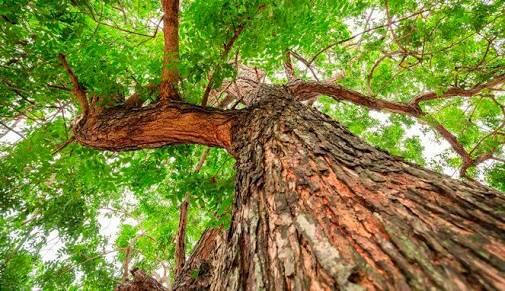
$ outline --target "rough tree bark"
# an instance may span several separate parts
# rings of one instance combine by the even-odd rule
[[[160,99],[164,102],[168,102],[170,99],[175,100],[179,99],[178,93],[176,87],[179,80],[178,64],[179,62],[179,22],[178,18],[179,14],[179,0],[161,0],[162,9],[164,13],[163,18],[164,50],[163,65],[160,88]]]
[[[193,274],[191,284],[174,285],[176,290],[188,290],[201,288],[213,290],[314,290],[359,289],[421,290],[434,289],[457,290],[503,290],[505,286],[505,240],[504,195],[477,183],[455,180],[410,164],[366,144],[334,121],[318,112],[296,101],[281,87],[264,87],[258,95],[263,99],[241,114],[233,127],[231,152],[237,159],[236,197],[231,228],[216,252],[210,252],[207,258],[198,251],[191,257],[177,282]],[[200,283],[197,270],[206,269]],[[217,244],[214,240],[208,240],[210,249]],[[195,265],[195,256],[203,264]]]
[[[89,114],[77,122],[73,129],[75,138],[80,143],[94,148],[117,151],[131,150],[145,148],[156,148],[160,146],[186,143],[199,144],[229,148],[231,144],[230,128],[237,112],[208,108],[204,108],[180,102],[171,102],[166,104],[162,103],[138,108],[130,108],[123,106],[100,110],[91,110]]]
[[[474,182],[455,180],[410,164],[368,145],[323,114],[295,100],[291,95],[293,91],[285,87],[264,85],[254,93],[256,103],[243,110],[229,112],[176,103],[161,104],[135,109],[115,108],[95,113],[78,122],[74,130],[76,140],[83,144],[102,149],[122,150],[161,146],[176,143],[197,143],[223,147],[237,159],[236,195],[231,228],[223,238],[212,231],[206,233],[192,256],[187,261],[173,287],[177,290],[307,290],[364,289],[423,290],[430,289],[463,290],[484,289],[505,290],[505,195]]]

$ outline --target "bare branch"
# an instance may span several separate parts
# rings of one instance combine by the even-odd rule
[[[495,77],[489,81],[484,83],[479,84],[470,89],[465,89],[454,87],[447,89],[443,94],[439,95],[435,92],[430,92],[424,93],[415,97],[411,103],[416,106],[421,102],[430,100],[447,98],[457,96],[470,97],[476,95],[485,89],[490,89],[499,85],[505,82],[505,74],[502,74]]]
[[[377,111],[385,111],[403,114],[413,117],[425,123],[426,113],[421,111],[420,108],[412,104],[406,104],[388,101],[370,97],[349,89],[344,88],[340,85],[321,82],[307,81],[298,80],[288,84],[287,87],[297,99],[301,101],[305,100],[309,100],[320,95],[326,95],[338,100],[342,100],[349,101],[355,104],[361,105]],[[472,159],[471,155],[466,151],[464,147],[452,133],[446,129],[443,125],[436,121],[431,120],[427,123],[449,143],[452,148],[463,160],[463,165],[460,172],[460,176],[464,177],[468,168],[476,164],[477,160]]]
[[[228,42],[224,44],[224,48],[221,57],[223,58],[221,59],[226,59],[227,56],[231,50],[231,49],[243,30],[244,30],[245,26],[244,24],[240,24],[235,30],[232,36],[228,41]],[[209,76],[209,80],[207,85],[204,91],[202,98],[201,106],[207,106],[209,96],[213,85],[214,79],[216,72],[211,72]]]
[[[387,101],[367,96],[355,91],[343,87],[339,85],[322,82],[308,81],[296,81],[289,84],[288,85],[289,90],[301,101],[311,99],[320,95],[326,95],[339,100],[345,100],[357,104],[362,105],[375,110],[382,111],[386,110],[391,112],[402,113],[415,117],[419,116],[420,112],[415,108],[409,105],[395,102]]]
[[[316,81],[319,81],[319,79],[317,75],[313,69],[310,62],[308,61],[303,57],[299,54],[293,51],[291,51],[291,55],[301,62],[306,66],[308,70],[310,70],[313,76]]]
[[[177,278],[182,271],[184,267],[186,259],[185,240],[185,236],[187,224],[187,217],[189,202],[190,193],[186,193],[184,200],[181,204],[179,210],[179,224],[176,239],[175,264],[176,265],[175,276]],[[201,169],[206,159],[209,152],[209,148],[207,147],[203,151],[198,163],[193,172],[198,173]]]
[[[72,93],[73,93],[79,103],[85,117],[88,115],[90,109],[86,94],[85,88],[80,85],[78,79],[68,64],[66,60],[65,55],[61,54],[60,53],[59,58],[59,59],[63,66],[67,72],[73,85]]]
[[[0,125],[1,125],[10,131],[14,132],[17,135],[22,138],[24,138],[24,135],[13,128],[4,123],[0,121]]]
[[[185,250],[185,235],[186,231],[187,219],[188,203],[189,195],[187,192],[186,196],[179,209],[180,209],[179,224],[177,233],[176,238],[175,263],[176,267],[175,274],[176,278],[182,271],[184,267],[186,259]]]
[[[56,150],[52,153],[53,155],[59,152],[69,145],[70,144],[74,142],[75,141],[75,137],[73,136],[71,137],[66,141],[62,144],[56,148]]]
[[[295,74],[294,68],[291,59],[291,54],[289,50],[286,50],[284,57],[284,70],[287,78],[290,83],[296,79]]]
[[[206,147],[208,148],[205,148],[201,155],[201,156],[198,163],[195,167],[194,172],[197,173],[200,171],[205,162],[207,157],[210,150],[210,148]]]

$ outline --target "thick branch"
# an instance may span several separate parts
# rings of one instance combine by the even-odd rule
[[[177,102],[171,102],[167,104],[160,104],[138,108],[129,108],[119,107],[106,110],[91,115],[74,126],[74,134],[77,142],[95,148],[116,151],[120,151],[147,148],[153,148],[176,144],[198,144],[221,147],[229,149],[231,145],[231,126],[239,111],[225,111],[217,109],[206,109],[198,106]]]
[[[497,86],[505,81],[505,74],[502,74],[495,77],[489,81],[481,84],[479,84],[470,89],[464,89],[456,87],[450,88],[441,95],[438,95],[434,92],[430,92],[424,93],[418,96],[413,99],[412,104],[417,105],[421,102],[430,100],[447,98],[457,96],[470,97],[475,95],[479,93],[483,90],[492,88]]]
[[[370,97],[349,89],[344,88],[340,85],[321,82],[309,81],[296,81],[288,84],[288,88],[298,100],[302,101],[311,99],[320,95],[326,95],[339,100],[344,100],[373,109],[381,111],[387,111],[405,114],[416,117],[421,113],[417,109],[412,106],[400,103],[387,101]]]
[[[179,23],[178,17],[179,11],[179,0],[161,0],[162,8],[164,13],[163,20],[164,46],[164,54],[162,74],[160,88],[160,94],[161,100],[166,101],[173,99],[179,99],[176,85],[179,80],[178,64],[179,62],[179,37],[178,33]]]
[[[311,99],[321,95],[326,95],[338,100],[342,100],[349,101],[355,104],[361,105],[377,111],[385,111],[403,114],[416,118],[421,121],[426,122],[423,118],[427,115],[414,103],[406,104],[388,101],[373,98],[352,90],[343,88],[341,85],[319,82],[298,80],[288,84],[288,88],[297,99],[301,101]],[[476,159],[472,159],[471,155],[467,152],[463,146],[452,133],[447,130],[443,125],[437,122],[434,125],[432,121],[431,126],[449,143],[454,151],[462,158],[463,162],[460,173],[461,176],[465,176],[468,168],[480,162]],[[489,84],[497,81],[490,81]]]
[[[73,87],[72,91],[74,95],[79,103],[81,108],[83,111],[83,116],[87,116],[89,112],[89,104],[87,100],[85,88],[80,85],[78,79],[68,64],[66,60],[65,55],[61,54],[60,53],[59,58],[59,59],[66,71],[70,78],[73,85]]]

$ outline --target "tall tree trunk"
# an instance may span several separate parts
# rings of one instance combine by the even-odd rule
[[[366,144],[334,121],[313,109],[296,101],[281,87],[265,87],[256,95],[263,97],[238,118],[232,131],[232,152],[237,160],[236,197],[231,227],[220,246],[206,263],[213,274],[209,283],[208,275],[203,278],[208,283],[201,285],[214,290],[296,290],[375,289],[412,290],[442,289],[451,290],[498,289],[505,290],[505,236],[504,195],[474,182],[460,181],[414,166]]]

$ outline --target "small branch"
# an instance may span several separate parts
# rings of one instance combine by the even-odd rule
[[[187,214],[189,202],[188,203],[189,198],[189,194],[187,193],[185,198],[180,207],[179,225],[176,238],[175,262],[176,265],[175,276],[176,277],[181,273],[184,267],[186,259],[185,256],[185,236],[187,221]]]
[[[293,51],[291,51],[291,55],[304,64],[307,68],[311,72],[313,76],[316,81],[319,81],[319,79],[317,75],[313,69],[311,65],[311,62],[308,61],[303,57],[299,54]]]
[[[4,80],[5,84],[7,88],[14,92],[15,94],[25,101],[31,104],[32,105],[36,105],[36,103],[28,98],[25,94],[29,94],[30,93],[26,91],[15,86],[15,84],[11,83],[9,80],[5,79]]]
[[[208,148],[205,148],[201,155],[201,156],[198,163],[195,167],[194,172],[197,173],[200,171],[205,162],[207,157],[210,150],[210,148],[206,147]]]
[[[157,36],[161,22],[163,21],[163,17],[161,17],[157,23],[156,26],[154,33],[148,38],[138,43],[136,46],[137,47],[145,43],[150,40],[155,38]]]
[[[61,54],[60,53],[59,58],[59,59],[66,71],[70,78],[73,85],[72,93],[73,93],[79,103],[81,108],[83,111],[83,116],[87,116],[90,110],[88,100],[87,100],[85,88],[80,85],[78,79],[68,64],[66,60],[65,55]]]
[[[226,44],[224,44],[224,49],[222,55],[222,59],[226,58],[234,44],[244,29],[245,27],[246,26],[242,23],[235,29],[233,34],[232,36]]]
[[[494,157],[489,158],[503,163],[505,163],[505,159],[493,156]]]
[[[94,22],[97,23],[97,30],[100,24],[123,32],[140,36],[146,37],[149,39],[155,38],[157,33],[160,21],[157,26],[155,32],[151,35],[144,33],[139,32],[126,29],[118,26],[114,24],[110,24],[105,22],[103,22],[100,20],[102,18],[101,15],[99,20],[98,20],[91,6],[86,2],[84,2],[88,9],[90,13],[90,15]]]
[[[70,91],[73,90],[69,88],[64,86],[52,84],[48,83],[50,84],[47,84],[47,87],[54,88],[66,91]]]
[[[17,135],[22,138],[26,137],[25,136],[16,130],[4,123],[0,121],[0,125],[1,125],[10,131],[14,132]]]
[[[55,151],[53,151],[52,155],[53,155],[61,151],[62,150],[70,144],[74,142],[75,141],[75,137],[73,136],[71,137],[66,141],[64,143],[57,147]]]
[[[206,106],[207,106],[209,96],[212,89],[213,82],[214,78],[214,72],[211,72],[210,76],[209,74],[209,80],[203,94],[202,99],[201,106],[205,107]]]
[[[235,30],[232,36],[228,41],[229,42],[225,43],[223,47],[224,47],[223,51],[221,55],[222,59],[226,59],[227,56],[231,50],[231,49],[245,27],[245,25],[244,24],[240,24]],[[202,98],[201,106],[207,106],[209,96],[213,86],[214,78],[216,72],[212,72],[209,76],[209,80],[207,85],[204,91]]]
[[[353,35],[350,37],[331,44],[327,46],[319,51],[310,59],[308,63],[311,64],[323,53],[331,48],[354,39],[359,36],[364,34],[387,26],[387,24],[383,24],[383,25],[374,26],[374,27],[364,30],[358,33]],[[396,20],[395,21],[391,21],[390,24],[395,24],[416,16],[421,14],[429,10],[430,9],[424,8],[412,14]]]
[[[164,52],[163,65],[160,88],[160,98],[163,102],[167,102],[171,100],[176,100],[180,99],[176,86],[180,78],[178,69],[179,59],[179,21],[178,17],[179,11],[179,0],[161,0],[161,3],[164,14],[163,19],[164,47]]]

